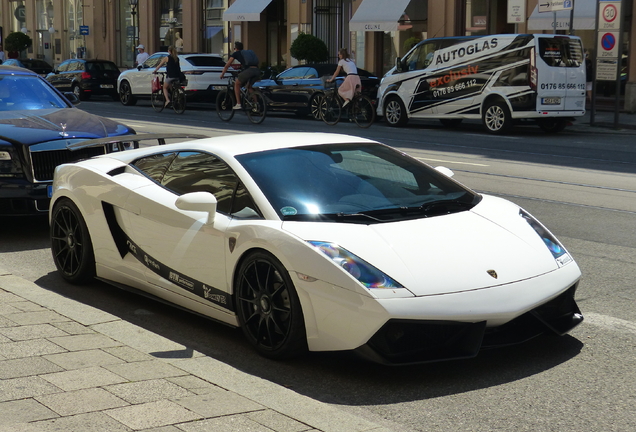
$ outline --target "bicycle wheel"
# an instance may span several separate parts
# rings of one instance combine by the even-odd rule
[[[367,96],[361,95],[355,98],[356,99],[351,108],[351,115],[358,126],[363,128],[367,128],[374,122],[376,114],[375,112],[375,108],[371,100]]]
[[[151,103],[153,107],[153,108],[156,112],[160,112],[163,111],[164,107],[164,103],[165,103],[163,91],[161,88],[160,90],[156,91],[151,94]]]
[[[234,107],[234,97],[232,93],[227,90],[223,90],[218,93],[216,100],[216,111],[221,120],[226,121],[231,120],[234,114],[233,105]]]
[[[183,114],[186,108],[186,98],[185,91],[180,86],[173,88],[172,97],[172,106],[174,110],[177,114]]]
[[[250,121],[255,124],[259,124],[263,122],[266,116],[267,107],[265,99],[261,92],[255,90],[250,94],[245,97],[250,99],[248,103],[246,103],[247,115]]]
[[[339,98],[334,94],[327,94],[323,99],[321,103],[320,114],[322,119],[326,124],[330,125],[334,125],[338,123],[341,117],[341,104]]]

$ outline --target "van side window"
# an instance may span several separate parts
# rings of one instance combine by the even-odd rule
[[[581,45],[580,40],[567,38],[539,38],[539,52],[540,56],[547,65],[553,67],[579,67],[583,61],[583,51]]]
[[[427,68],[431,63],[433,59],[436,45],[433,41],[429,43],[425,43],[420,45],[415,49],[406,57],[403,59],[404,65],[404,69],[407,71],[419,70]]]

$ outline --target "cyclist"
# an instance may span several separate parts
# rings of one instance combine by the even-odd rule
[[[171,103],[169,95],[170,94],[169,89],[172,82],[181,80],[181,74],[182,74],[179,63],[179,59],[175,47],[171,45],[168,49],[169,56],[163,57],[152,73],[157,73],[158,69],[165,65],[166,65],[166,79],[164,80],[163,91],[165,99],[164,107],[167,107]]]
[[[355,63],[350,58],[348,52],[345,48],[340,49],[338,54],[339,60],[337,68],[332,77],[328,82],[333,82],[342,69],[347,74],[345,79],[338,89],[338,93],[344,100],[342,107],[346,106],[350,102],[354,95],[357,87],[361,88],[361,83]]]
[[[232,108],[235,110],[242,109],[240,95],[240,88],[246,85],[248,90],[251,94],[252,88],[252,80],[260,76],[260,71],[258,67],[259,60],[253,50],[245,50],[242,42],[236,41],[234,44],[234,51],[230,56],[220,76],[221,80],[231,65],[236,60],[241,64],[242,70],[238,75],[234,89],[236,100],[236,105]]]

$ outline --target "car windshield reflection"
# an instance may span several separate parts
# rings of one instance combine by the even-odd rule
[[[67,103],[51,88],[38,77],[30,75],[0,75],[0,111],[27,110],[33,110],[57,108],[68,108]]]
[[[254,179],[275,209],[284,220],[315,220],[360,223],[374,223],[433,216],[468,210],[478,202],[480,197],[437,171],[389,147],[372,144],[351,144],[292,148],[243,155],[236,157]]]

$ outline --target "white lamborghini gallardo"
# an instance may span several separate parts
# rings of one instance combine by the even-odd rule
[[[95,277],[116,285],[137,290],[242,329],[249,342],[264,356],[281,359],[307,351],[353,350],[374,361],[389,364],[404,364],[473,357],[483,348],[519,343],[544,333],[565,334],[583,320],[574,298],[581,272],[569,253],[542,224],[519,206],[500,198],[478,194],[450,178],[451,170],[431,167],[389,146],[354,136],[313,133],[281,133],[227,136],[120,151],[56,168],[50,216],[53,259],[61,275],[71,283],[81,283]]]

